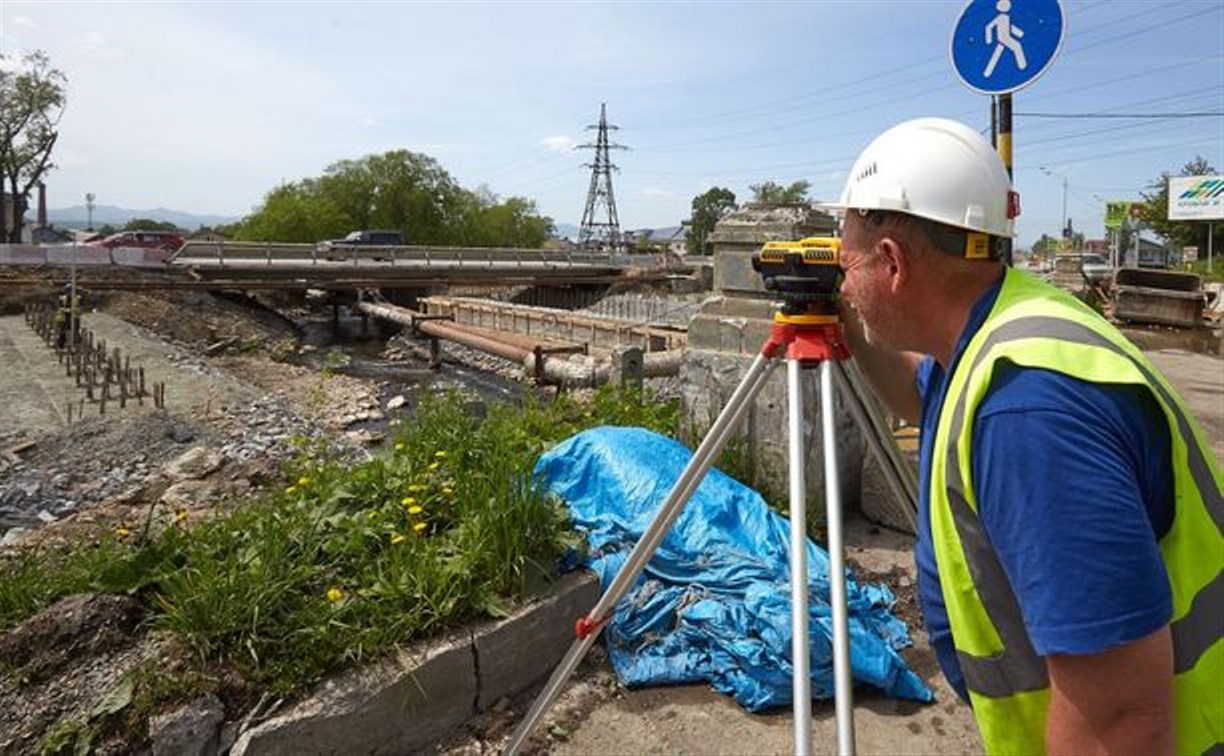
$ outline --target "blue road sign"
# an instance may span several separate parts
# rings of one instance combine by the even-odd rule
[[[1030,84],[1046,70],[1059,51],[1065,32],[1065,16],[1060,0],[972,0],[964,8],[953,31],[950,48],[953,65],[959,77],[970,88],[981,93],[995,95],[1016,91]]]

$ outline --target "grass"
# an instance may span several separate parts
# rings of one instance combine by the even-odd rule
[[[1190,264],[1189,268],[1191,272],[1197,273],[1202,276],[1204,282],[1219,282],[1224,281],[1224,249],[1214,249],[1211,269],[1209,271],[1205,250],[1199,251],[1203,258]]]
[[[125,532],[65,553],[29,554],[0,566],[0,628],[11,626],[65,595],[83,591],[127,593],[143,600],[149,625],[175,633],[205,664],[229,664],[250,681],[279,694],[291,692],[402,643],[478,617],[503,616],[516,601],[546,589],[566,552],[579,546],[562,505],[537,488],[529,476],[539,453],[579,430],[601,424],[639,425],[673,435],[677,412],[674,405],[655,403],[635,391],[605,388],[586,404],[564,396],[549,402],[530,400],[522,407],[494,406],[480,418],[456,394],[425,400],[411,419],[396,428],[383,454],[355,465],[322,445],[305,446],[285,471],[284,485],[222,516],[186,527],[183,522],[146,541]]]

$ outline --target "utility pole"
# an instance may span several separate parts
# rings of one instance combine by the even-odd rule
[[[614,252],[620,252],[623,246],[610,173],[618,168],[610,161],[609,153],[610,149],[627,149],[624,145],[609,143],[608,130],[617,130],[618,126],[607,124],[605,103],[601,103],[601,114],[599,124],[587,126],[587,130],[597,130],[597,142],[579,145],[577,149],[595,149],[594,163],[583,165],[592,169],[590,183],[584,212],[580,227],[579,242],[582,247],[603,246]],[[603,215],[607,220],[597,220],[601,206],[607,210]]]
[[[87,226],[87,231],[93,231],[92,218],[94,207],[95,194],[86,192],[85,197],[88,221]]]

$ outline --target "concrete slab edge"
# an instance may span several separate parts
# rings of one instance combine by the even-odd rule
[[[230,752],[237,756],[296,754],[397,754],[422,749],[503,697],[520,692],[549,674],[572,643],[574,620],[594,606],[600,593],[596,575],[582,571],[561,577],[549,595],[518,610],[509,617],[458,630],[419,647],[407,649],[362,668],[343,673],[318,685],[308,696],[287,710],[240,733]]]

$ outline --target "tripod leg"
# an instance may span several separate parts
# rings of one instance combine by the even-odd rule
[[[616,605],[638,578],[649,560],[722,449],[734,428],[747,410],[777,363],[762,354],[758,354],[711,428],[674,484],[659,512],[629,555],[624,566],[585,618],[592,631],[577,638],[512,736],[505,753],[511,756],[517,753],[534,727],[558,694],[598,634],[598,626],[612,613]]]
[[[820,366],[822,436],[828,536],[830,603],[832,609],[835,698],[838,753],[842,756],[854,754],[853,700],[848,631],[848,614],[842,527],[842,512],[837,461],[835,421],[835,400],[833,386],[833,364],[826,359]]]
[[[792,623],[792,672],[794,752],[797,756],[809,756],[811,749],[811,702],[809,612],[806,512],[805,449],[803,430],[804,416],[801,377],[803,368],[799,360],[788,358],[787,365],[790,536],[790,556]]]

